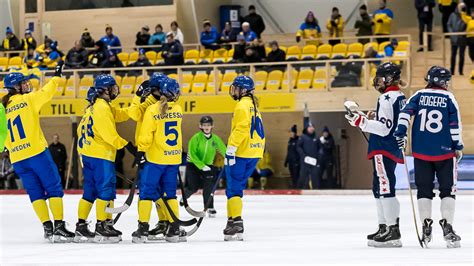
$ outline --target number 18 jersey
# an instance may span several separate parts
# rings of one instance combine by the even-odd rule
[[[449,159],[455,156],[455,150],[462,150],[463,148],[461,119],[457,102],[452,93],[443,89],[431,88],[427,88],[418,91],[409,99],[399,118],[397,131],[406,132],[409,124],[410,117],[414,116],[412,131],[412,152],[414,157],[422,160],[431,161],[439,161]]]
[[[149,106],[144,115],[138,139],[138,151],[142,151],[145,152],[147,161],[155,164],[168,165],[177,165],[182,163],[182,140],[181,127],[183,114],[181,106],[173,102],[169,102],[166,114],[162,115],[160,111],[160,102]]]

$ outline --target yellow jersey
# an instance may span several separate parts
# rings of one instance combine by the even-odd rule
[[[392,18],[391,18],[385,13],[376,13],[373,18],[374,26],[374,33],[375,35],[382,34],[389,35],[391,32],[391,26]],[[382,23],[378,23],[377,21],[382,19]]]
[[[129,108],[129,114],[130,118],[136,121],[135,138],[135,143],[139,142],[138,141],[139,133],[141,126],[143,118],[143,116],[148,106],[149,106],[156,103],[157,99],[151,95],[147,97],[143,103],[141,103],[141,99],[139,96],[135,95],[132,100],[131,106]]]
[[[138,151],[146,152],[145,153],[147,161],[157,164],[166,165],[177,165],[182,163],[182,140],[181,127],[183,114],[181,106],[173,102],[168,102],[168,110],[165,115],[161,115],[160,110],[160,103],[158,102],[148,107],[144,115],[142,124],[140,130],[138,141]]]
[[[40,125],[39,113],[43,105],[50,101],[55,94],[58,86],[59,77],[54,77],[43,87],[37,91],[26,94],[17,94],[12,96],[5,109],[7,122],[7,126],[9,133],[6,138],[5,145],[9,151],[11,164],[34,156],[44,151],[48,146]]]
[[[465,12],[461,12],[461,17],[464,22],[467,26],[466,27],[466,33],[467,31],[466,37],[469,38],[474,37],[474,19]]]
[[[228,145],[237,147],[236,156],[243,158],[262,158],[264,152],[265,142],[264,130],[263,126],[262,117],[258,109],[254,111],[254,106],[251,97],[243,97],[236,105],[233,115],[231,133],[228,140]],[[256,119],[255,116],[255,111],[256,113]]]
[[[344,21],[342,17],[342,16],[337,19],[336,20],[336,26],[332,25],[331,20],[332,19],[328,19],[326,26],[329,32],[329,36],[333,38],[338,37],[342,37],[343,35]]]
[[[128,108],[116,108],[106,101],[104,99],[98,98],[92,106],[86,109],[85,113],[78,126],[77,133],[79,138],[78,141],[78,153],[90,157],[111,161],[115,161],[116,151],[126,146],[128,142],[119,135],[116,128],[116,122],[123,122],[129,120]]]

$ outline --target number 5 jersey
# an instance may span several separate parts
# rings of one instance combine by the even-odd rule
[[[399,117],[397,130],[395,134],[398,136],[402,136],[406,135],[409,123],[410,117],[415,115],[412,128],[412,153],[415,158],[427,161],[439,161],[449,159],[455,157],[455,150],[462,150],[463,148],[461,119],[458,104],[453,94],[443,89],[433,88],[428,88],[417,91],[408,101]]]

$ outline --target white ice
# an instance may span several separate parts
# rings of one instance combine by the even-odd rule
[[[148,263],[158,265],[195,264],[256,264],[260,263],[277,264],[330,264],[334,263],[347,264],[415,264],[422,263],[428,265],[433,263],[473,265],[473,205],[474,195],[458,195],[454,227],[462,239],[462,249],[446,249],[438,222],[440,218],[439,209],[439,198],[435,199],[433,205],[433,218],[435,222],[433,229],[433,241],[430,249],[420,249],[415,234],[408,195],[399,196],[401,203],[401,228],[403,248],[382,249],[368,248],[366,242],[366,234],[374,232],[377,226],[373,198],[369,195],[287,196],[244,196],[244,206],[245,242],[224,242],[222,232],[226,222],[225,198],[217,195],[216,206],[219,215],[214,219],[206,219],[198,232],[189,238],[187,243],[165,243],[135,244],[131,243],[131,233],[136,229],[137,217],[136,202],[122,217],[116,227],[124,232],[124,241],[119,244],[49,244],[42,239],[43,229],[36,217],[26,195],[16,195],[0,196],[1,231],[0,264],[28,263],[55,264],[75,263],[80,264],[129,264]],[[77,217],[77,205],[80,195],[66,195],[64,198],[65,218],[69,223],[69,229],[73,231]],[[201,208],[201,196],[196,195],[191,198],[190,203],[195,209]],[[120,195],[115,206],[121,205],[126,196]],[[156,213],[153,209],[151,225],[157,221]],[[189,218],[184,209],[180,209],[183,219]],[[89,219],[95,220],[94,208]]]

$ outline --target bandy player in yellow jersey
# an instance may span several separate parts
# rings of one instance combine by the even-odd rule
[[[145,113],[140,131],[138,142],[138,153],[135,161],[139,166],[144,168],[140,171],[139,197],[138,208],[139,215],[138,228],[132,235],[132,242],[137,243],[142,243],[148,241],[150,213],[154,202],[161,198],[166,201],[178,219],[179,217],[178,201],[176,199],[177,176],[182,159],[182,136],[181,131],[182,115],[182,109],[176,102],[180,95],[180,89],[176,80],[167,78],[161,82],[159,91],[161,98],[159,102],[147,108]],[[172,219],[167,209],[163,208],[170,224],[164,239],[169,242],[179,242],[179,238],[180,232],[178,223]]]
[[[258,102],[254,94],[254,82],[249,76],[237,76],[230,87],[229,92],[232,98],[238,102],[234,110],[232,121],[232,127],[226,152],[225,167],[227,186],[226,190],[227,202],[227,214],[228,218],[227,225],[224,231],[224,241],[239,240],[243,240],[243,234],[244,230],[242,216],[242,202],[243,192],[248,180],[255,168],[259,160],[263,156],[265,145],[265,138],[262,117],[258,109]]]
[[[62,72],[63,61],[56,66],[54,77],[40,90],[31,93],[32,87],[29,81],[30,77],[19,73],[11,73],[6,76],[4,84],[9,93],[3,97],[2,102],[6,110],[7,127],[9,132],[5,144],[10,153],[10,159],[16,172],[20,177],[32,203],[34,209],[44,228],[44,237],[52,242],[69,242],[73,240],[74,234],[66,229],[63,219],[63,203],[62,199],[64,195],[58,170],[53,160],[40,125],[39,113],[43,105],[50,101],[56,92]],[[54,219],[54,227],[50,220],[48,207],[46,203],[47,198],[49,202],[49,207]]]
[[[81,156],[83,166],[84,186],[83,196],[79,202],[78,213],[78,222],[76,226],[75,242],[93,241],[99,243],[118,243],[121,239],[121,232],[113,227],[112,215],[105,212],[107,206],[112,207],[116,194],[116,183],[115,164],[116,150],[125,148],[135,156],[136,149],[131,142],[128,142],[118,135],[115,123],[127,121],[130,117],[138,119],[147,107],[152,104],[151,99],[138,106],[132,106],[128,108],[116,108],[110,104],[119,94],[119,90],[114,78],[109,75],[101,74],[94,80],[94,86],[89,90],[88,97],[90,104],[78,126],[78,152]],[[96,204],[96,215],[97,221],[94,234],[88,230],[86,220],[95,200]]]

